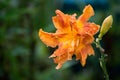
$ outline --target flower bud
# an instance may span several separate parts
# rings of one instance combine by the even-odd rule
[[[104,35],[105,35],[111,27],[112,23],[113,23],[113,19],[112,15],[110,15],[106,18],[105,18],[102,24],[102,27],[101,27],[99,36],[98,36],[100,40],[103,36]]]

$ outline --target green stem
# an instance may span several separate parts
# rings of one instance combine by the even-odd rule
[[[101,56],[99,60],[100,61],[100,65],[105,75],[106,80],[109,80],[109,76],[106,68],[106,64],[105,60],[106,54],[105,55],[104,50],[101,46],[100,44],[100,40],[101,39],[97,38],[95,43],[97,48],[99,48],[100,52],[101,52]]]

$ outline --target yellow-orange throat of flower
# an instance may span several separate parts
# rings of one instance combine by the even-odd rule
[[[94,11],[91,5],[88,5],[84,8],[83,13],[83,14],[76,19],[76,14],[71,15],[65,14],[59,10],[56,10],[56,16],[52,17],[52,19],[56,29],[57,29],[55,33],[49,33],[45,32],[41,29],[40,28],[39,35],[40,39],[48,46],[54,47],[58,46],[58,47],[50,57],[54,59],[54,62],[58,64],[56,68],[57,69],[61,68],[63,64],[64,63],[69,60],[71,60],[73,55],[77,56],[76,57],[76,60],[80,60],[80,61],[83,67],[86,63],[86,60],[88,55],[94,55],[94,51],[91,45],[93,43],[94,39],[93,35],[94,36],[97,33],[99,29],[99,25],[97,25],[94,23],[86,22],[88,21],[90,17],[94,15]]]

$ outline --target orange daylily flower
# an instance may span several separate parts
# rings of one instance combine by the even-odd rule
[[[94,11],[91,5],[89,5],[84,8],[83,13],[77,20],[76,18],[76,14],[71,15],[65,14],[59,10],[56,10],[56,16],[52,17],[52,19],[56,29],[57,29],[55,33],[49,33],[45,32],[41,29],[40,28],[39,35],[40,39],[48,46],[54,47],[58,46],[58,49],[54,51],[54,53],[49,57],[54,59],[54,62],[58,64],[56,68],[57,69],[61,68],[63,64],[64,63],[69,60],[71,60],[73,55],[77,56],[76,57],[76,60],[80,60],[80,61],[83,67],[86,63],[86,60],[88,55],[94,55],[94,51],[91,45],[93,43],[94,39],[93,35],[94,36],[97,33],[99,29],[99,25],[97,25],[94,23],[86,22],[88,21],[90,17],[94,15]]]

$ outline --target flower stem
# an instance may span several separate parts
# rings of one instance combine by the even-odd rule
[[[106,80],[109,80],[109,77],[106,67],[105,57],[108,56],[103,52],[105,52],[103,48],[101,47],[100,42],[101,39],[97,38],[95,43],[97,48],[99,48],[101,55],[101,56],[99,60],[100,61],[100,65],[104,73],[105,77]]]

